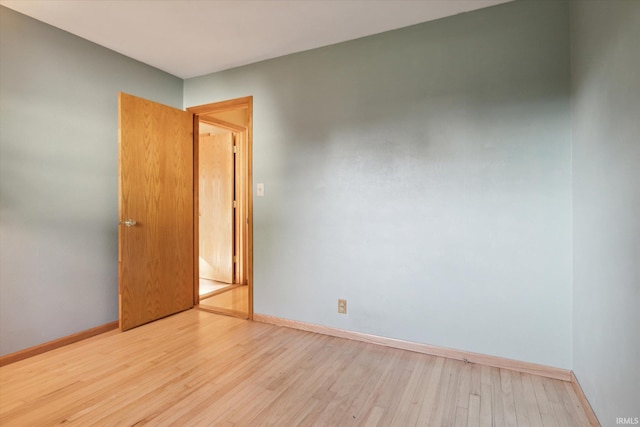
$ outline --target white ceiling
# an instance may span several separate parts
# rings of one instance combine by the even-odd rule
[[[188,78],[357,38],[506,2],[511,0],[127,0],[0,0],[0,4],[182,78]]]

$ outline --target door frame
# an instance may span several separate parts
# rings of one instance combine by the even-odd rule
[[[194,114],[194,217],[193,221],[194,233],[194,305],[199,304],[199,140],[199,122],[201,121],[230,130],[239,135],[239,141],[236,141],[237,148],[236,157],[236,178],[235,182],[236,198],[236,231],[237,273],[236,279],[239,284],[248,286],[248,319],[253,320],[253,209],[252,186],[252,150],[253,144],[252,131],[253,97],[249,96],[187,108],[185,110]],[[237,110],[247,110],[247,121],[246,126],[242,126],[221,120],[204,116]]]

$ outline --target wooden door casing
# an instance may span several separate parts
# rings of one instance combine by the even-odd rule
[[[253,96],[234,99],[186,108],[195,115],[194,128],[198,127],[201,122],[234,132],[237,136],[236,145],[235,187],[236,215],[235,231],[236,235],[236,245],[235,249],[237,260],[235,264],[235,274],[234,283],[247,286],[248,319],[253,319],[253,207],[252,192],[253,170],[252,166],[253,128]],[[195,303],[199,304],[199,278],[197,274],[193,283]],[[199,202],[199,192],[197,188],[199,184],[197,168],[199,162],[195,161],[196,175],[194,197],[198,206]],[[195,147],[195,156],[199,155],[199,140],[197,132],[194,139]],[[198,211],[195,210],[194,227],[198,228]],[[198,261],[199,246],[197,241],[194,250]],[[236,112],[242,110],[241,114],[227,114],[227,112]],[[197,262],[194,268],[198,270]],[[198,229],[195,234],[199,235]]]

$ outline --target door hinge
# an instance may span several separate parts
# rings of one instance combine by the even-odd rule
[[[237,207],[237,203],[235,199],[233,202],[233,208],[236,208]]]
[[[237,153],[237,147],[235,144],[233,147],[233,152],[234,154]]]
[[[233,262],[236,263],[237,263],[237,257],[235,254],[233,257]]]

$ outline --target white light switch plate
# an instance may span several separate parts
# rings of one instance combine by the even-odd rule
[[[264,184],[262,183],[257,183],[256,193],[257,197],[263,197],[264,195]]]

